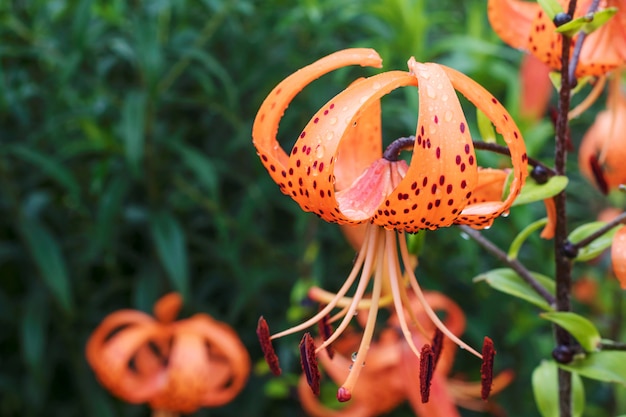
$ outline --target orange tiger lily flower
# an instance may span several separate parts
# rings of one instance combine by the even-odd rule
[[[520,0],[488,0],[488,15],[491,26],[504,42],[515,48],[526,50],[534,55],[553,69],[558,71],[561,67],[561,35],[555,31],[556,27],[538,3],[529,2]],[[618,11],[607,23],[587,36],[583,44],[578,65],[575,73],[576,77],[593,76],[600,76],[626,63],[626,0],[602,0],[600,4],[600,10],[610,7],[618,7]],[[587,14],[593,0],[583,0],[578,2],[573,18],[577,18]],[[567,8],[568,0],[559,0],[563,8]]]
[[[303,210],[313,212],[326,221],[341,224],[365,224],[363,243],[350,274],[338,292],[332,296],[317,315],[293,328],[271,335],[266,322],[261,318],[257,332],[266,357],[274,373],[279,374],[280,369],[270,340],[305,330],[326,318],[333,309],[341,306],[341,321],[333,334],[317,347],[307,332],[301,346],[303,368],[313,389],[317,388],[316,355],[335,341],[348,326],[356,311],[366,309],[369,314],[355,362],[364,363],[373,334],[379,305],[391,303],[398,313],[407,307],[408,294],[414,293],[421,302],[429,318],[449,338],[478,357],[484,357],[452,333],[428,305],[413,271],[404,233],[461,224],[479,228],[490,226],[495,218],[508,211],[524,183],[527,173],[527,157],[524,142],[518,128],[500,102],[474,81],[453,69],[433,63],[418,63],[412,57],[408,63],[409,71],[389,71],[356,81],[329,101],[311,119],[288,154],[276,138],[281,117],[295,95],[313,80],[330,71],[348,65],[381,67],[381,58],[372,49],[347,49],[327,56],[289,76],[275,87],[262,104],[253,126],[253,141],[262,162],[283,193],[292,197]],[[484,172],[478,169],[472,139],[456,91],[461,93],[490,119],[509,147],[512,163],[512,179],[507,197],[475,202],[471,198]],[[404,86],[417,87],[420,104],[415,137],[398,139],[382,152],[380,98],[395,89]],[[351,398],[361,367],[352,368],[338,392],[338,399],[345,402]],[[403,335],[414,355],[421,356],[403,314],[398,314]],[[412,151],[410,164],[398,158],[399,152],[409,147]],[[365,290],[373,279],[371,298],[364,298]],[[351,287],[358,281],[353,297],[345,297]],[[408,279],[403,280],[403,269]]]
[[[86,356],[99,381],[114,395],[130,403],[149,403],[155,415],[171,413],[191,413],[202,407],[216,407],[228,403],[241,391],[249,375],[250,361],[247,351],[235,332],[228,326],[204,314],[196,314],[191,318],[175,321],[182,304],[182,299],[178,293],[171,293],[161,298],[155,305],[154,312],[156,319],[142,312],[133,310],[121,310],[108,315],[89,338],[86,348]]]
[[[596,184],[601,191],[605,194],[622,184],[626,184],[626,167],[623,163],[626,159],[626,139],[624,135],[626,128],[626,95],[622,90],[620,79],[620,73],[614,73],[610,82],[607,103],[607,109],[598,114],[593,124],[584,136],[579,149],[579,166],[582,173],[589,181]]]
[[[303,375],[299,382],[299,395],[305,412],[312,417],[373,417],[388,413],[405,401],[409,402],[417,416],[430,417],[460,417],[457,405],[477,411],[499,411],[495,404],[480,399],[481,384],[449,378],[457,346],[448,339],[443,339],[443,344],[432,379],[430,396],[431,401],[423,404],[419,390],[420,370],[420,363],[400,334],[398,318],[395,313],[387,320],[387,325],[372,345],[358,385],[355,389],[352,402],[340,410],[332,410],[324,406],[310,390]],[[339,383],[346,377],[350,367],[355,366],[349,356],[358,346],[360,337],[354,332],[342,336],[335,345],[337,352],[332,359],[323,351],[319,357],[323,366],[334,382]],[[465,327],[465,316],[457,304],[444,295],[436,292],[425,292],[425,297],[432,308],[445,315],[444,324],[457,336],[461,334]],[[428,323],[425,327],[425,332],[435,332],[434,327],[415,298],[411,297],[410,305],[419,322]],[[513,372],[506,370],[494,378],[494,393],[502,390],[513,379]],[[431,342],[416,330],[413,337],[415,345],[423,345]],[[366,318],[362,315],[358,315],[363,325]]]

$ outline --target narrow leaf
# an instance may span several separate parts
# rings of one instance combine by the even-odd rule
[[[535,292],[533,288],[522,279],[516,272],[511,269],[505,268],[500,268],[489,271],[474,278],[473,281],[476,282],[485,281],[493,288],[497,290],[513,296],[519,298],[523,299],[545,310],[550,311],[554,309],[539,295]],[[533,276],[549,293],[554,294],[555,290],[555,284],[553,280],[543,275],[536,273],[532,273]]]
[[[588,378],[608,382],[626,385],[626,351],[600,351],[588,353],[581,358],[577,358],[572,362],[568,364],[558,364],[562,368]]]
[[[568,178],[565,176],[553,176],[545,184],[539,184],[530,177],[527,180],[520,194],[513,203],[513,206],[517,206],[539,201],[541,201],[554,196],[564,190],[568,183]]]
[[[585,318],[573,312],[546,312],[539,315],[543,318],[549,320],[566,330],[573,336],[575,337],[585,351],[590,352],[595,351],[601,339],[600,333],[592,322]]]
[[[577,261],[587,261],[593,259],[601,254],[605,250],[611,246],[615,234],[621,225],[617,225],[609,231],[586,246],[581,248],[580,249],[576,258],[574,259]],[[606,225],[606,222],[597,221],[584,224],[573,230],[568,237],[568,240],[572,243],[577,243],[595,232]]]
[[[18,227],[21,235],[32,257],[42,279],[66,313],[71,313],[72,309],[72,298],[70,282],[65,261],[62,254],[60,247],[56,239],[48,229],[36,219],[28,218],[23,218],[19,220]]]
[[[24,308],[21,317],[21,349],[24,360],[30,371],[37,379],[41,378],[45,362],[45,350],[46,346],[48,318],[49,316],[45,296],[39,291],[35,291],[28,295],[26,302],[22,304]]]
[[[537,230],[543,227],[547,224],[548,220],[547,218],[543,218],[536,221],[532,223],[527,226],[515,237],[510,246],[507,256],[510,259],[516,259],[521,248],[521,247],[528,237]]]
[[[184,296],[182,297],[188,300],[189,290],[189,279],[187,259],[187,251],[184,233],[178,221],[168,212],[159,212],[151,217],[151,231],[153,240],[160,260],[168,276],[173,287]]]
[[[124,143],[125,154],[132,171],[136,175],[140,173],[140,165],[144,156],[145,113],[146,99],[144,94],[137,92],[132,92],[127,95],[122,108],[121,130]]]

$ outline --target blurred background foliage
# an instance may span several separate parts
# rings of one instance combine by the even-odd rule
[[[126,405],[113,398],[99,385],[84,359],[85,340],[104,316],[120,307],[148,311],[159,296],[174,289],[184,294],[186,314],[204,311],[236,328],[256,364],[247,387],[233,403],[220,409],[198,411],[197,416],[302,416],[294,391],[299,369],[296,338],[278,341],[277,349],[287,375],[277,380],[268,376],[253,329],[262,313],[276,331],[313,310],[301,297],[312,283],[336,289],[349,269],[354,253],[335,226],[323,223],[281,194],[259,163],[250,138],[252,120],[265,95],[286,75],[322,56],[342,48],[367,45],[380,51],[387,69],[403,69],[411,54],[421,61],[435,60],[459,69],[485,85],[517,115],[519,98],[518,69],[521,54],[502,45],[487,25],[484,0],[300,0],[8,0],[0,3],[0,416],[147,416],[148,407]],[[498,399],[512,416],[536,415],[530,387],[530,372],[553,349],[550,329],[532,306],[472,283],[472,277],[498,264],[454,229],[428,233],[418,274],[425,288],[445,291],[464,308],[469,321],[465,339],[475,346],[489,334],[499,350],[497,369],[514,368],[518,378]],[[316,109],[355,77],[375,73],[371,69],[349,68],[323,78],[296,98],[281,126],[280,136],[288,144]],[[415,127],[416,96],[398,91],[384,100],[387,139],[410,134]],[[541,205],[517,208],[487,234],[504,247],[525,224],[544,215]],[[573,204],[575,221],[594,215],[604,201],[590,186],[573,177],[576,194]],[[521,124],[533,156],[550,158],[551,122]],[[521,255],[533,270],[551,274],[550,243],[532,239]],[[610,415],[611,391],[599,384],[588,387],[588,400],[600,410],[595,416]],[[477,367],[471,357],[458,354],[457,371],[475,380]],[[578,141],[590,119],[575,124],[574,139]],[[389,415],[411,416],[408,406]],[[606,293],[607,307],[614,303]]]

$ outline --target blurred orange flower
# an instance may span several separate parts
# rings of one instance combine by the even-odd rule
[[[430,323],[412,332],[414,345],[421,346],[431,343],[436,352],[436,343],[443,343],[432,378],[429,401],[424,404],[420,389],[420,361],[412,352],[402,335],[396,312],[387,321],[387,325],[373,342],[366,361],[362,366],[360,381],[354,391],[351,404],[339,410],[332,410],[324,406],[311,391],[304,376],[299,381],[299,395],[304,409],[311,417],[373,417],[388,413],[405,401],[409,402],[417,416],[428,417],[460,417],[457,405],[475,411],[488,411],[496,415],[502,415],[502,410],[496,404],[481,400],[481,382],[471,382],[449,377],[456,351],[456,344],[447,338],[439,341],[430,340],[422,333],[433,334],[436,329],[417,300],[412,297],[409,304],[419,323]],[[318,355],[323,367],[334,382],[340,384],[347,376],[351,367],[356,366],[351,355],[357,350],[360,338],[355,332],[345,333],[333,346],[335,351],[332,360],[325,351]],[[458,337],[465,329],[465,316],[457,304],[444,295],[436,292],[424,292],[426,299],[432,308],[445,317],[445,325]],[[498,392],[510,383],[514,373],[507,369],[493,379],[493,392]],[[361,313],[358,318],[363,326],[367,318]]]
[[[488,0],[488,16],[492,27],[502,40],[513,47],[525,50],[534,55],[554,70],[561,70],[561,61],[562,37],[556,30],[555,25],[538,3],[518,0]],[[626,63],[626,0],[601,0],[600,5],[600,10],[610,7],[617,7],[618,11],[607,23],[587,36],[583,44],[578,65],[575,73],[578,78],[589,75],[597,76],[602,75]],[[573,17],[577,18],[586,14],[592,4],[592,0],[582,0],[577,2],[576,10]],[[559,0],[562,6],[566,8],[569,0]]]
[[[89,338],[86,348],[86,356],[98,379],[111,393],[130,403],[148,403],[155,412],[191,413],[202,407],[215,407],[228,403],[241,391],[247,380],[250,368],[250,360],[247,351],[235,332],[227,325],[216,320],[205,314],[197,314],[190,318],[174,322],[182,305],[182,298],[176,292],[164,296],[155,304],[154,313],[156,319],[142,312],[133,310],[121,310],[108,315]]]

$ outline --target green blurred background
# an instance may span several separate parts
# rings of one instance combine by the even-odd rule
[[[354,253],[336,228],[305,212],[281,192],[262,168],[251,142],[251,123],[265,95],[285,76],[320,57],[345,47],[366,46],[379,50],[387,69],[404,69],[407,58],[440,62],[461,70],[486,86],[516,115],[519,101],[518,66],[522,54],[502,45],[487,25],[485,0],[317,0],[299,1],[277,0],[7,0],[0,3],[0,416],[148,416],[148,407],[125,405],[109,395],[97,382],[84,358],[85,340],[103,318],[118,308],[150,310],[157,297],[174,289],[185,296],[184,316],[203,311],[234,326],[251,353],[254,366],[248,385],[233,403],[219,409],[198,411],[197,416],[301,416],[294,388],[299,371],[296,336],[276,342],[286,375],[275,380],[267,374],[255,334],[256,321],[262,313],[276,331],[315,311],[301,299],[305,289],[316,283],[335,290],[349,270]],[[537,415],[530,386],[530,372],[553,349],[550,327],[540,320],[534,307],[471,282],[474,276],[498,264],[453,228],[428,234],[418,274],[424,288],[443,290],[462,306],[469,320],[464,339],[478,347],[484,335],[491,335],[498,350],[497,369],[514,368],[516,381],[496,399],[514,416]],[[315,110],[355,77],[375,73],[371,69],[351,68],[328,75],[297,97],[281,125],[280,136],[288,145]],[[383,99],[386,139],[412,134],[416,121],[416,96],[400,90]],[[508,220],[499,220],[487,236],[504,247],[525,224],[544,215],[542,205],[514,209]],[[522,126],[533,157],[550,157],[550,122]],[[550,243],[532,238],[521,255],[533,270],[551,273]],[[591,187],[575,178],[574,223],[604,202]],[[588,384],[588,399],[598,407],[594,416],[611,415],[612,393],[605,385]],[[457,371],[473,380],[480,378],[474,357],[458,353]],[[407,405],[389,415],[412,416]]]

